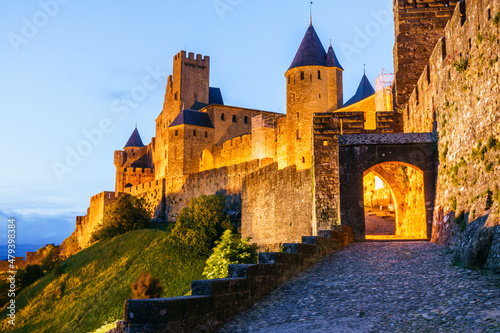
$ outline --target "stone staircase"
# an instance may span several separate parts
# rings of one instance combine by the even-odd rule
[[[306,269],[325,256],[345,246],[354,240],[351,228],[344,226],[336,226],[335,230],[325,230],[319,231],[318,236],[302,236],[302,243],[289,243],[283,244],[283,252],[275,252],[259,253],[259,264],[229,264],[229,278],[223,279],[198,280],[191,283],[192,296],[154,299],[133,299],[125,301],[124,310],[124,320],[119,322],[116,328],[109,332],[114,333],[207,332],[213,332],[227,321],[253,305],[257,300],[300,272]]]

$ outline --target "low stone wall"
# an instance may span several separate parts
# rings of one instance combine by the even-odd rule
[[[259,253],[259,264],[235,264],[229,265],[229,278],[193,281],[191,285],[192,296],[156,299],[126,300],[124,308],[124,320],[119,322],[111,332],[116,333],[130,333],[191,332],[196,331],[213,332],[225,322],[254,304],[257,300],[300,272],[312,265],[324,256],[343,247],[353,241],[352,228],[339,226],[334,230],[320,230],[317,236],[304,236],[301,243],[289,243],[283,244],[283,252],[277,252]]]

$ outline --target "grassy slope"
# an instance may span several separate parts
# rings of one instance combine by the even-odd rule
[[[168,240],[169,233],[161,230],[140,230],[97,243],[64,261],[64,274],[57,278],[51,273],[42,278],[19,294],[16,300],[17,311],[15,332],[51,332],[86,332],[95,330],[110,319],[123,319],[123,302],[131,297],[130,284],[138,279],[141,272],[148,272],[153,276],[159,278],[164,288],[163,297],[185,295],[189,290],[189,284],[191,280],[201,279],[206,258],[190,258],[177,253]],[[0,331],[11,333],[12,329],[5,319],[0,322]],[[62,297],[57,296],[56,288],[62,284],[65,286]],[[0,318],[6,318],[6,313],[2,313]]]

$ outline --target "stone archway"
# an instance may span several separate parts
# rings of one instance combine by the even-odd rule
[[[202,151],[200,159],[200,163],[199,170],[200,172],[203,171],[209,170],[214,168],[214,158],[212,153],[207,149],[206,149]]]
[[[436,171],[434,151],[434,142],[431,135],[427,133],[419,134],[379,134],[339,135],[338,140],[338,154],[340,223],[353,228],[355,240],[361,241],[365,239],[365,223],[363,179],[366,171],[374,170],[378,173],[389,183],[393,181],[397,183],[390,174],[395,172],[388,172],[377,165],[397,165],[402,166],[421,176],[422,186],[420,194],[418,212],[425,220],[425,228],[421,224],[417,227],[411,227],[402,234],[413,235],[407,238],[420,238],[430,239],[432,232],[432,223],[434,204]],[[408,213],[406,208],[399,205],[397,214],[403,213],[413,215],[418,214],[412,211]]]
[[[365,206],[365,239],[427,239],[427,226],[426,219],[424,182],[423,171],[412,165],[400,162],[384,162],[368,169],[363,172],[363,177],[365,181],[370,175],[374,175],[383,181],[390,192],[393,207],[394,217],[390,216],[390,209],[386,205],[389,203],[381,201],[380,209],[386,214],[379,214],[388,220],[392,217],[394,224],[394,231],[390,234],[383,234],[375,235],[369,227],[370,216],[366,214],[366,204],[367,190],[366,185],[364,188]],[[382,227],[388,225],[382,220],[373,217],[373,221],[379,221]],[[378,198],[379,201],[384,198]]]

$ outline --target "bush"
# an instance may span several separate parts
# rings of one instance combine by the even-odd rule
[[[18,271],[17,280],[18,278],[19,286],[23,289],[30,285],[40,278],[44,276],[43,270],[42,269],[40,265],[27,265],[25,269],[22,269]]]
[[[117,202],[107,207],[103,219],[102,223],[97,230],[93,232],[91,240],[93,242],[104,239],[111,238],[130,231],[142,229],[149,227],[150,221],[150,216],[145,206],[144,199],[135,197],[127,193],[119,198]]]
[[[228,275],[228,264],[246,264],[257,263],[258,259],[257,248],[257,244],[249,244],[250,238],[240,239],[235,238],[230,230],[226,230],[223,235],[220,241],[217,242],[217,246],[215,247],[212,255],[207,260],[203,275],[210,279],[221,278],[226,278]]]
[[[232,228],[229,218],[225,211],[226,203],[226,198],[222,195],[211,195],[209,196],[203,195],[199,197],[192,199],[187,207],[182,208],[177,218],[177,221],[171,233],[171,239],[177,244],[194,254],[208,255],[216,242],[223,234],[224,230]]]
[[[37,255],[41,257],[41,268],[45,271],[51,271],[55,266],[61,262],[60,254],[60,250],[59,246],[55,246],[52,244],[50,244],[45,246],[37,251]]]
[[[132,298],[137,299],[158,298],[162,294],[163,290],[159,279],[153,277],[147,273],[142,273],[139,278],[137,282],[136,282],[131,285],[132,293]]]

